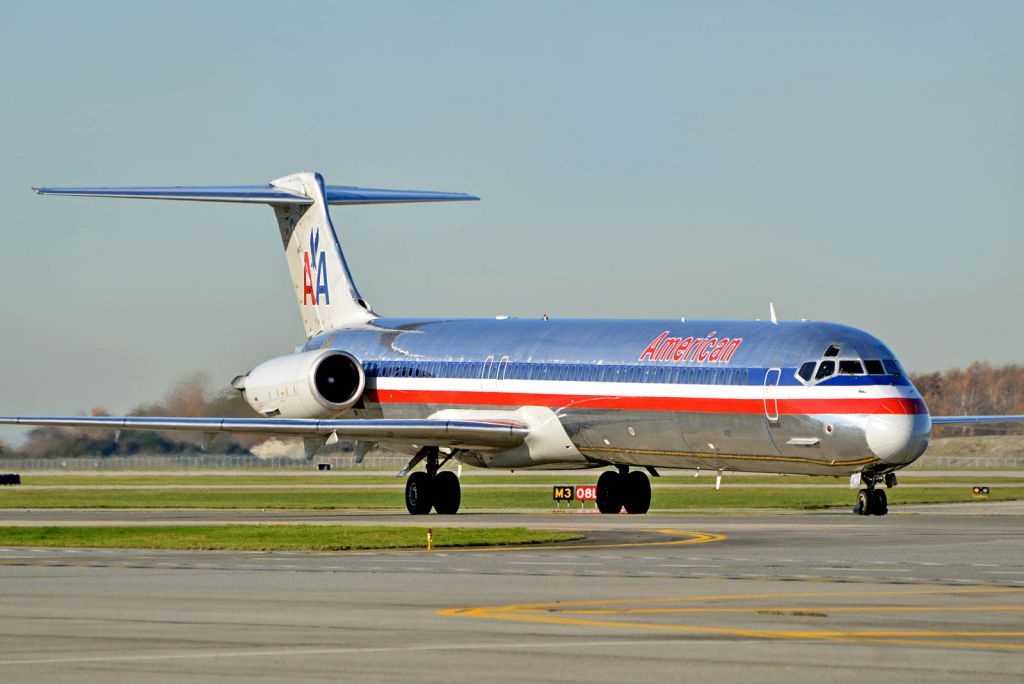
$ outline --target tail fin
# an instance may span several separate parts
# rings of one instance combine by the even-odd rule
[[[278,204],[273,206],[277,219],[296,296],[307,336],[311,337],[323,331],[366,322],[375,317],[370,307],[358,292],[341,249],[329,214],[322,176],[318,173],[305,172],[277,179],[271,182],[274,187],[309,198],[313,203],[309,205]]]
[[[320,173],[304,172],[277,179],[267,186],[224,186],[33,188],[39,194],[251,203],[270,204],[275,212],[306,334],[309,338],[327,330],[365,323],[376,316],[357,290],[346,262],[329,214],[328,204],[368,204],[476,200],[474,196],[456,193],[356,188],[347,186],[326,186]]]

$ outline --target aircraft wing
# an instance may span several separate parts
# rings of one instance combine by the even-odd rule
[[[508,421],[417,419],[364,419],[328,420],[255,418],[124,417],[82,417],[0,416],[0,424],[39,426],[105,428],[117,430],[184,430],[209,434],[224,433],[240,433],[326,439],[336,436],[339,440],[377,442],[407,442],[424,446],[490,450],[510,449],[522,444],[530,430],[525,424]]]
[[[932,425],[980,424],[985,423],[1014,422],[1024,421],[1024,415],[992,415],[988,416],[931,416]]]

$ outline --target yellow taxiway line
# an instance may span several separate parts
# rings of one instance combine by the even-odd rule
[[[1024,587],[961,587],[960,588],[887,591],[774,593],[555,602],[438,610],[438,615],[586,627],[700,634],[782,640],[808,640],[1010,650],[1024,650],[1024,643],[1001,641],[975,641],[971,639],[1003,639],[1024,637],[1024,629],[887,629],[853,630],[822,628],[781,629],[682,624],[610,619],[614,617],[643,615],[743,614],[747,618],[761,614],[774,619],[790,617],[809,618],[827,618],[832,613],[923,613],[946,612],[969,613],[1024,611],[1021,605],[920,606],[906,605],[853,606],[837,605],[772,605],[770,599],[825,598],[841,599],[874,597],[971,596],[990,594],[1024,594]],[[609,607],[641,604],[706,603],[723,601],[760,602],[753,606],[729,607],[703,605],[670,607]]]

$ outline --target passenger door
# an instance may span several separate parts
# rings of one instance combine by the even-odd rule
[[[770,368],[766,374],[764,384],[763,400],[765,416],[770,426],[777,426],[779,422],[778,395],[778,389],[781,376],[781,368]]]

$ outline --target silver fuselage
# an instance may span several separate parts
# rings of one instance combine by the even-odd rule
[[[925,452],[931,428],[927,407],[884,343],[865,332],[842,325],[814,322],[677,321],[641,320],[409,319],[378,318],[367,325],[324,333],[310,339],[304,349],[340,349],[357,357],[366,372],[366,392],[351,414],[357,418],[425,418],[455,411],[480,416],[527,407],[542,407],[555,415],[575,449],[523,452],[464,452],[459,455],[467,463],[486,467],[525,468],[595,467],[608,464],[762,472],[842,475],[860,471],[882,473],[903,467]],[[815,374],[807,381],[797,373],[810,362]],[[826,370],[830,360],[835,372],[819,380],[815,377]]]

